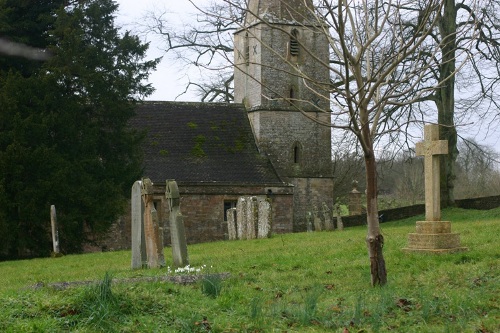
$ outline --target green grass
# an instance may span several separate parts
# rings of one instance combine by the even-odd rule
[[[65,256],[61,258],[53,258],[0,262],[0,332],[272,332],[342,332],[345,327],[352,332],[500,332],[500,247],[497,242],[500,231],[500,208],[488,211],[444,210],[443,219],[452,221],[453,231],[461,234],[462,245],[469,247],[469,252],[446,255],[405,254],[401,250],[406,244],[407,234],[415,229],[415,221],[424,217],[382,224],[386,243],[384,249],[388,273],[388,286],[381,288],[370,288],[369,265],[365,242],[366,228],[349,228],[342,231],[279,235],[263,240],[215,242],[188,246],[191,266],[207,265],[209,273],[231,272],[231,277],[225,280],[205,279],[193,285],[179,285],[168,282],[143,282],[109,283],[114,280],[143,276],[159,276],[167,274],[167,269],[130,271],[130,251]],[[59,290],[47,286],[52,282],[94,280],[95,284]],[[170,249],[165,249],[167,264],[171,261]],[[46,286],[38,289],[30,288],[35,284]]]

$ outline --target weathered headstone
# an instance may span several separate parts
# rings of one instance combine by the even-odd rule
[[[228,230],[228,236],[229,240],[235,240],[237,239],[236,214],[236,208],[231,208],[226,211]]]
[[[272,215],[272,207],[269,199],[258,200],[258,231],[257,238],[269,238],[271,235],[271,230],[272,223],[271,219]]]
[[[322,229],[322,222],[319,213],[318,207],[315,205],[313,205],[313,212],[314,218],[313,216],[314,230],[317,231],[321,231]]]
[[[307,232],[311,232],[313,231],[312,218],[312,214],[309,210],[306,214],[306,218]]]
[[[55,205],[51,205],[50,209],[51,225],[52,236],[53,246],[53,256],[60,256],[59,234],[58,232],[57,217]]]
[[[150,179],[147,178],[142,180],[142,197],[144,204],[144,229],[147,258],[147,267],[152,268],[161,267],[161,263],[158,253],[163,250],[163,244],[158,244],[159,238],[159,228],[158,223],[155,223],[153,216],[156,211],[153,200],[153,184]]]
[[[337,202],[334,206],[334,212],[336,216],[337,226],[337,230],[342,231],[343,229],[343,223],[342,219],[341,214],[340,204]]]
[[[361,194],[362,193],[358,191],[358,182],[354,180],[352,183],[353,188],[351,192],[349,194],[349,205],[348,207],[349,211],[349,215],[358,215],[362,214]]]
[[[439,125],[426,125],[424,129],[424,141],[417,143],[416,150],[417,156],[424,156],[425,188],[425,201],[426,221],[416,221],[416,233],[410,233],[408,236],[408,247],[403,250],[410,252],[435,253],[446,253],[464,251],[468,249],[460,246],[460,238],[458,233],[451,233],[451,222],[447,221],[441,221],[440,200],[440,178],[439,180],[440,167],[439,155],[448,154],[448,142],[445,140],[439,140]]]
[[[237,238],[241,240],[241,239],[245,239],[246,235],[246,230],[247,224],[246,220],[247,212],[247,197],[240,197],[238,199],[236,207],[237,213],[236,212],[237,218]]]
[[[183,267],[188,266],[189,262],[183,215],[181,214],[180,207],[180,195],[177,184],[174,180],[166,180],[166,197],[169,203],[170,217],[169,215],[170,227],[171,241],[173,261],[175,267]]]
[[[158,266],[162,267],[166,266],[166,265],[163,248],[163,228],[161,227],[160,226],[159,222],[158,213],[154,205],[151,209],[151,215],[153,223],[153,227],[156,232],[156,237],[157,237],[155,241],[156,245],[158,262]]]
[[[247,199],[246,214],[246,234],[245,239],[255,239],[256,237],[256,227],[258,223],[258,209],[257,198],[255,197],[250,197]]]
[[[144,230],[144,203],[142,199],[142,181],[136,181],[133,185],[131,191],[131,246],[132,256],[131,265],[132,269],[136,269],[146,267],[147,263],[147,257]]]
[[[329,231],[333,231],[334,229],[334,225],[332,221],[330,210],[325,202],[323,202],[322,205],[322,210],[324,219],[325,229],[325,230]]]

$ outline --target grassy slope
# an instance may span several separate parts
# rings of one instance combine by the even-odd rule
[[[366,228],[351,228],[344,231],[280,235],[265,240],[220,242],[188,246],[191,266],[212,265],[212,272],[230,272],[233,277],[223,282],[222,294],[215,299],[204,295],[199,285],[181,286],[165,282],[114,284],[109,294],[104,287],[77,287],[62,291],[45,288],[33,290],[26,287],[41,282],[46,283],[63,281],[102,280],[107,271],[115,278],[166,274],[166,269],[130,271],[130,251],[80,255],[0,263],[0,331],[23,332],[69,331],[82,332],[106,331],[127,332],[157,331],[164,332],[205,332],[204,316],[213,332],[341,332],[345,326],[351,332],[500,332],[500,248],[497,243],[500,232],[500,208],[488,211],[445,210],[442,219],[451,220],[453,231],[461,234],[462,244],[471,250],[465,253],[438,256],[406,254],[400,250],[406,245],[407,234],[414,231],[415,218],[381,225],[387,242],[384,250],[388,272],[388,286],[381,288],[369,288],[369,270],[365,241]],[[172,255],[166,248],[167,264]]]

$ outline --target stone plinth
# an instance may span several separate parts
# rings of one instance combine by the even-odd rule
[[[460,245],[460,237],[458,233],[451,233],[451,222],[447,221],[417,221],[416,226],[416,233],[412,233],[408,234],[408,247],[402,249],[407,252],[430,253],[449,253],[465,251],[468,249]]]

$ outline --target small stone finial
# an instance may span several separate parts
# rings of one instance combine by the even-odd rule
[[[357,180],[353,180],[352,183],[352,191],[350,192],[355,193],[359,193],[358,188],[358,182]]]

